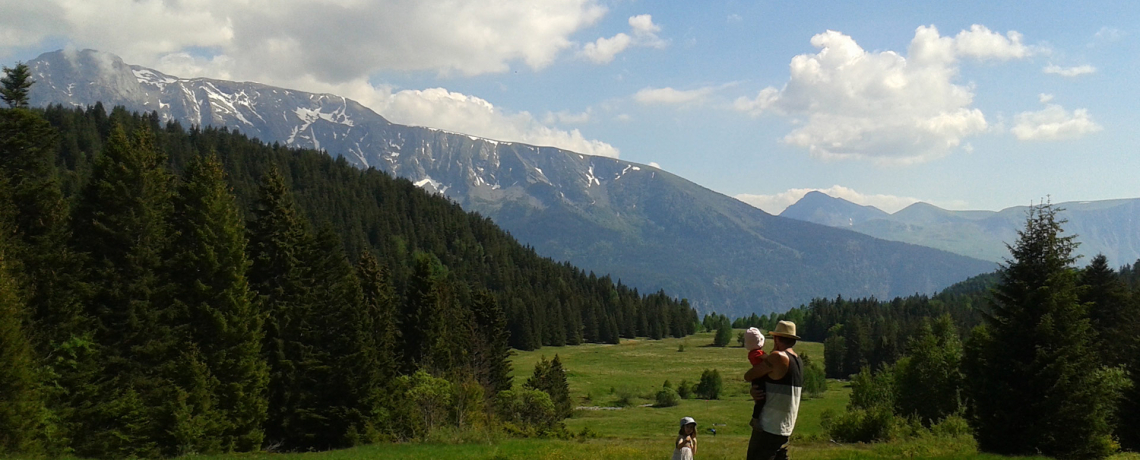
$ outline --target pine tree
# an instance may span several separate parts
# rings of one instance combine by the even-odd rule
[[[426,253],[418,253],[415,257],[414,273],[408,283],[406,296],[407,302],[400,322],[403,326],[403,337],[404,373],[410,373],[417,369],[424,369],[436,375],[450,371],[449,339],[446,335],[448,328],[446,313],[452,300],[447,284],[446,270],[434,256]]]
[[[1110,365],[1125,365],[1129,358],[1127,352],[1140,333],[1140,317],[1133,306],[1127,287],[1116,273],[1108,265],[1107,258],[1103,255],[1097,255],[1081,273],[1079,282],[1081,286],[1080,301],[1089,307],[1090,325],[1099,338],[1097,345],[1101,352],[1104,362]]]
[[[166,383],[159,372],[162,364],[179,352],[164,317],[163,307],[157,304],[166,282],[162,279],[163,259],[169,241],[168,220],[172,210],[172,178],[164,166],[164,158],[155,147],[153,135],[147,128],[140,128],[131,140],[121,125],[115,127],[98,160],[92,177],[83,191],[77,211],[75,239],[77,246],[91,262],[87,280],[94,292],[87,309],[94,322],[94,338],[101,356],[102,375],[93,413],[86,421],[87,427],[76,434],[77,450],[81,455],[102,456],[156,456],[162,447],[158,443],[166,428],[160,422]]]
[[[389,280],[390,275],[385,267],[381,266],[371,251],[365,251],[358,262],[357,271],[362,286],[362,305],[364,316],[360,324],[360,332],[366,348],[358,361],[363,368],[357,381],[354,385],[354,390],[363,393],[360,397],[363,412],[362,436],[370,437],[379,432],[389,432],[394,428],[386,426],[382,417],[394,404],[391,399],[392,383],[397,376],[400,360],[398,355],[399,327],[397,320],[397,299]]]
[[[925,425],[930,425],[958,412],[961,404],[961,389],[963,382],[961,372],[962,346],[950,316],[946,315],[939,318],[933,327],[926,320],[916,336],[911,339],[906,356],[895,365],[895,382],[896,387],[895,404],[897,413],[906,416],[917,416]]]
[[[2,220],[10,215],[11,207],[7,205],[7,198],[0,193],[0,454],[13,454],[34,455],[42,453],[46,436],[44,394],[40,379],[41,374],[27,330],[28,315],[21,300],[12,262],[9,257],[13,227]],[[0,177],[0,186],[4,186],[5,180]]]
[[[571,415],[573,408],[569,393],[569,389],[564,368],[558,355],[555,355],[554,359],[549,361],[543,356],[536,364],[532,375],[524,385],[524,387],[542,391],[548,394],[555,407],[556,416],[561,419],[567,418]]]
[[[311,406],[303,409],[311,412],[303,419],[305,431],[309,439],[302,447],[323,449],[345,447],[369,439],[366,426],[372,426],[375,408],[372,404],[377,382],[367,378],[371,372],[367,360],[371,354],[370,343],[361,326],[371,317],[364,308],[361,285],[354,267],[346,257],[341,241],[329,225],[324,225],[318,233],[315,244],[307,254],[306,264],[311,267],[312,307],[308,310],[310,315],[304,321],[308,327],[301,344],[310,350],[309,359],[312,363],[300,389],[311,396]]]
[[[267,390],[268,407],[265,428],[266,442],[290,448],[307,444],[310,435],[305,424],[313,419],[312,396],[304,392],[312,367],[318,365],[305,341],[307,323],[313,316],[311,269],[305,262],[315,243],[306,221],[299,214],[282,176],[274,167],[264,175],[254,213],[254,219],[249,226],[252,267],[249,274],[250,286],[261,296],[260,300],[267,315],[262,352],[268,365],[269,379]]]
[[[1041,453],[1064,458],[1101,458],[1112,452],[1110,416],[1117,403],[1121,375],[1105,368],[1092,344],[1093,335],[1085,309],[1078,299],[1077,273],[1072,267],[1073,236],[1062,236],[1062,222],[1056,218],[1057,209],[1048,204],[1030,207],[1025,227],[1014,245],[1009,246],[1012,256],[1000,270],[1000,281],[994,291],[985,330],[974,333],[966,366],[969,398],[973,401],[972,413],[979,445],[986,450],[1007,454]]]
[[[14,205],[12,220],[15,234],[12,243],[13,256],[23,262],[23,286],[38,338],[37,349],[45,355],[50,353],[52,345],[61,343],[80,332],[82,287],[77,278],[79,262],[69,247],[68,210],[59,185],[53,163],[58,135],[45,119],[36,113],[25,109],[0,109],[0,175],[7,177],[8,192]]]
[[[172,279],[177,281],[173,298],[184,330],[182,339],[188,348],[195,348],[201,355],[184,357],[190,364],[177,367],[188,372],[205,371],[205,375],[190,375],[186,383],[195,384],[216,379],[215,390],[205,394],[211,397],[220,433],[205,433],[201,436],[217,436],[222,450],[250,451],[260,449],[264,436],[262,427],[267,411],[266,390],[268,371],[261,353],[264,320],[245,277],[250,265],[246,255],[245,226],[236,202],[226,182],[222,166],[214,154],[194,158],[188,166],[176,200],[173,220],[176,237],[170,261]]]
[[[0,79],[0,98],[12,108],[26,108],[28,105],[28,92],[31,86],[34,82],[30,77],[30,72],[28,66],[22,62],[15,65],[17,66],[10,68],[5,66],[3,69],[5,76]]]
[[[510,333],[507,327],[507,316],[491,292],[486,290],[480,290],[475,293],[472,309],[475,318],[476,332],[476,352],[473,360],[477,381],[485,387],[487,398],[493,398],[495,393],[511,389],[512,385],[510,357],[512,353],[509,345]]]

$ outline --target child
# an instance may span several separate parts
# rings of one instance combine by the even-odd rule
[[[748,360],[754,366],[762,362],[765,358],[765,354],[762,349],[765,341],[763,334],[758,328],[750,327],[744,332],[745,347],[748,351]],[[754,427],[759,419],[763,405],[763,402],[755,402],[751,423]],[[763,389],[760,379],[752,381],[752,387],[755,388]]]
[[[696,444],[696,439],[697,433],[695,420],[690,417],[683,417],[680,422],[680,430],[675,445],[675,449],[671,460],[693,460],[695,454],[697,449]]]

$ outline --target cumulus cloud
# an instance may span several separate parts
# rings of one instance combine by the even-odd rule
[[[426,126],[498,140],[557,147],[585,154],[617,158],[620,152],[616,147],[601,141],[587,139],[577,130],[560,130],[546,126],[526,111],[514,113],[495,107],[492,103],[480,98],[449,91],[443,88],[433,88],[422,90],[406,90],[395,92],[384,98],[382,88],[376,92],[381,95],[380,113],[395,123]]]
[[[152,67],[172,75],[255,81],[299,90],[337,94],[352,98],[394,121],[432,127],[496,139],[553,146],[590,154],[616,157],[619,151],[609,144],[584,138],[578,130],[562,130],[549,127],[527,112],[512,112],[495,106],[484,99],[440,89],[394,91],[391,87],[369,83],[370,75],[383,71],[426,71],[472,75],[505,71],[512,65],[523,64],[539,70],[574,45],[569,36],[597,22],[607,11],[597,0],[550,0],[537,3],[525,0],[477,0],[459,3],[446,0],[328,0],[317,2],[300,0],[248,1],[202,0],[195,2],[159,0],[41,0],[36,2],[0,0],[0,54],[64,39],[69,47],[97,49],[117,54],[129,63]],[[651,19],[630,21],[635,35],[655,32]],[[572,122],[573,115],[554,115],[562,123]]]
[[[130,62],[154,67],[165,54],[196,50],[232,58],[232,74],[244,79],[267,81],[282,75],[313,74],[318,80],[337,83],[382,70],[456,72],[469,75],[506,71],[514,61],[538,69],[550,64],[560,52],[573,46],[570,35],[597,22],[607,10],[595,0],[552,0],[535,3],[527,0],[478,0],[460,3],[446,0],[387,0],[381,1],[331,0],[315,2],[301,0],[249,1],[205,0],[190,2],[155,0],[120,1],[116,0],[42,0],[34,2],[2,0],[4,12],[0,19],[0,53],[62,37],[80,48],[93,48],[113,52]]]
[[[961,59],[988,60],[1020,59],[1035,52],[1023,43],[1021,34],[1011,31],[1004,35],[976,25],[953,36],[941,36],[934,26],[924,26],[917,29],[905,56],[893,51],[867,52],[851,37],[836,31],[828,31],[812,37],[811,43],[820,52],[795,56],[790,63],[790,78],[783,88],[765,87],[756,97],[736,99],[734,108],[755,115],[770,113],[791,118],[797,126],[781,140],[787,144],[807,149],[814,156],[831,159],[868,159],[882,163],[914,163],[941,157],[960,147],[964,138],[988,131],[985,115],[973,106],[973,87],[956,83]]]
[[[701,102],[717,89],[714,87],[704,87],[691,90],[679,90],[669,87],[662,88],[644,88],[633,95],[634,100],[642,104],[651,105],[655,104],[666,105],[675,105]]]
[[[600,37],[595,42],[587,43],[581,52],[582,55],[596,64],[603,64],[611,62],[617,54],[625,50],[630,44],[632,40],[630,36],[624,33],[619,33],[610,38]]]
[[[1043,70],[1044,73],[1049,74],[1054,74],[1066,77],[1073,77],[1082,75],[1091,74],[1096,72],[1096,68],[1090,65],[1085,65],[1070,67],[1062,67],[1052,64],[1048,64]]]
[[[1010,130],[1019,140],[1036,141],[1050,141],[1076,139],[1102,130],[1101,126],[1094,122],[1086,109],[1076,109],[1071,112],[1056,104],[1048,104],[1045,108],[1039,111],[1029,111],[1020,113],[1015,116],[1015,126]],[[1048,102],[1052,96],[1048,98],[1042,97],[1042,102]]]
[[[624,51],[631,46],[662,48],[668,44],[656,34],[661,31],[661,27],[653,22],[650,14],[643,14],[630,17],[628,21],[632,35],[624,33],[619,33],[610,38],[602,37],[583,46],[579,54],[588,60],[596,64],[605,64],[613,61],[616,55]]]
[[[740,194],[734,197],[739,200],[772,214],[779,214],[789,206],[797,202],[810,192],[817,191],[861,205],[868,205],[873,206],[889,213],[893,213],[921,200],[916,198],[879,194],[864,194],[840,185],[834,185],[827,189],[810,188],[797,188],[771,195]]]

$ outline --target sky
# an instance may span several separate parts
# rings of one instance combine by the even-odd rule
[[[546,145],[652,165],[776,214],[812,189],[893,212],[920,200],[951,209],[1002,209],[1047,199],[1056,202],[1140,198],[1140,2],[1128,1],[907,2],[727,1],[672,2],[581,0],[0,0],[0,63],[9,66],[55,49],[97,49],[172,75],[261,82],[300,90],[338,94],[357,100],[394,122],[436,128],[501,140]]]

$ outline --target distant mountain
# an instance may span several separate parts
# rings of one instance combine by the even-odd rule
[[[859,205],[841,198],[834,198],[819,191],[812,191],[782,212],[780,216],[836,227],[845,228],[870,220],[888,217],[889,214],[875,207]]]
[[[121,106],[133,111],[154,111],[164,120],[229,127],[265,141],[325,150],[360,167],[373,167],[410,180],[422,188],[441,193],[468,209],[484,214],[544,255],[617,278],[644,291],[661,289],[689,299],[699,310],[736,314],[785,310],[819,296],[874,296],[883,298],[920,292],[931,293],[967,277],[992,270],[995,264],[920,246],[890,242],[839,229],[772,215],[651,166],[545,147],[498,141],[432,129],[394,124],[354,101],[328,94],[312,94],[248,82],[180,78],[124,62],[111,54],[84,51],[47,53],[28,63],[36,81],[29,98],[34,105],[59,104]]]
[[[782,212],[781,216],[852,230],[879,238],[931,247],[985,260],[998,262],[1009,255],[1005,243],[1016,241],[1018,230],[1024,227],[1027,206],[1012,207],[998,211],[951,211],[926,203],[915,203],[891,215],[875,208],[871,211],[842,199],[813,192]],[[1061,217],[1069,221],[1063,227],[1068,234],[1076,234],[1080,245],[1076,251],[1086,264],[1095,254],[1104,254],[1113,265],[1130,264],[1140,259],[1140,199],[1113,200],[1058,203]]]

